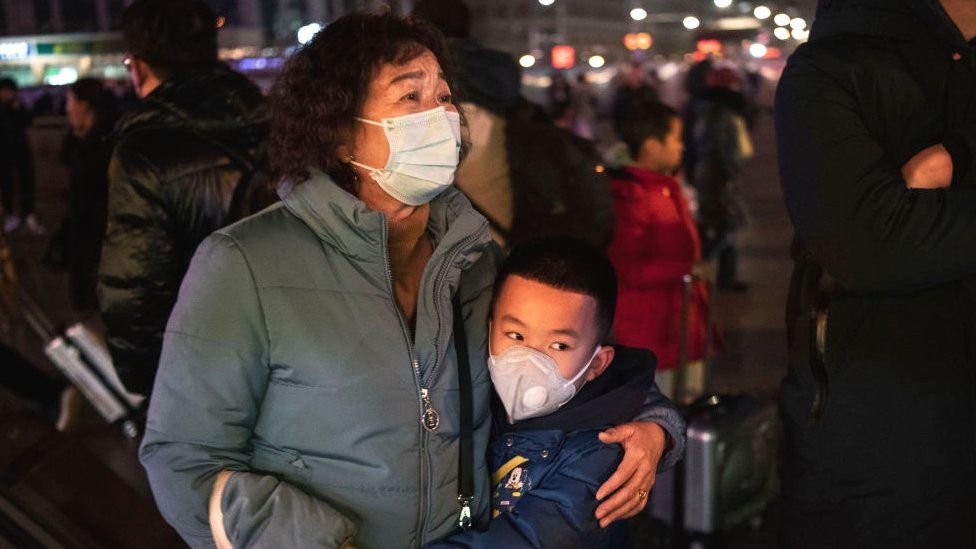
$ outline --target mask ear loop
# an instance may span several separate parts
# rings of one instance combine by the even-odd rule
[[[354,117],[355,120],[365,123],[385,128],[386,124],[363,118],[359,117]]]
[[[488,337],[487,346],[489,354],[489,358],[490,357],[494,356],[492,352],[491,346],[492,334],[492,322],[493,321],[489,320],[488,329]]]
[[[602,348],[602,346],[598,345],[595,350],[593,354],[587,363],[569,382],[575,384],[579,379],[591,366],[593,361]]]
[[[393,152],[392,149],[393,145],[388,134],[388,128],[387,124],[382,123],[360,117],[354,117],[354,120],[364,123],[384,128],[384,133],[386,136],[388,144],[390,148],[390,154],[392,159]],[[375,174],[381,174],[384,172],[388,171],[386,168],[380,169],[357,162],[352,159],[351,158],[349,163],[353,165],[369,171],[376,179]]]

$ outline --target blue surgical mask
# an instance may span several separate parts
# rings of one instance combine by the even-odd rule
[[[380,169],[352,161],[351,163],[369,171],[372,177],[385,192],[404,204],[417,206],[428,203],[452,184],[459,161],[461,138],[459,113],[440,107],[428,111],[392,118],[384,118],[379,122],[357,117],[360,122],[383,127],[390,149],[389,158],[385,167]]]

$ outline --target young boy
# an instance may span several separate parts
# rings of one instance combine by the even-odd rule
[[[496,393],[493,405],[493,436],[489,451],[489,465],[492,472],[492,517],[486,530],[463,532],[428,547],[550,547],[554,548],[618,546],[623,522],[602,530],[595,516],[597,488],[613,473],[624,452],[618,445],[604,445],[597,436],[605,429],[631,420],[651,393],[669,406],[653,384],[655,357],[647,351],[603,345],[613,322],[617,288],[613,267],[604,255],[571,238],[554,238],[527,243],[515,248],[503,264],[496,281],[489,339],[489,369]],[[662,425],[670,439],[681,437],[684,425]],[[678,457],[669,444],[661,463],[668,468]]]
[[[620,297],[614,328],[615,341],[621,344],[653,350],[658,358],[657,381],[665,395],[672,397],[676,394],[674,371],[679,362],[682,329],[683,279],[701,259],[699,234],[680,185],[674,175],[681,164],[683,151],[681,119],[675,111],[654,99],[638,98],[629,104],[629,116],[618,123],[618,132],[630,151],[634,162],[626,168],[611,174],[616,218],[615,234],[608,253],[619,275]],[[688,363],[683,390],[684,396],[693,398],[704,392],[704,359],[707,331],[706,314],[708,297],[703,283],[694,284],[688,322]]]

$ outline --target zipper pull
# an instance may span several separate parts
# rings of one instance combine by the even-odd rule
[[[463,496],[459,496],[459,502],[461,506],[458,522],[459,527],[463,530],[466,530],[470,528],[472,523],[471,515],[470,498],[464,498]]]
[[[438,412],[432,405],[428,389],[426,388],[422,388],[420,394],[422,401],[422,405],[423,411],[420,420],[422,427],[429,432],[433,432],[438,429],[440,420]]]

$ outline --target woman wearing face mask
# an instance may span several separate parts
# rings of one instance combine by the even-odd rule
[[[451,184],[461,150],[460,119],[451,97],[443,38],[425,23],[388,14],[347,16],[332,23],[290,59],[273,92],[269,155],[282,203],[211,236],[197,250],[169,323],[140,455],[163,515],[193,547],[261,545],[283,547],[417,547],[453,532],[466,513],[477,519],[486,515],[488,494],[485,454],[489,431],[490,383],[485,365],[487,312],[497,261],[485,220]],[[471,460],[460,460],[459,369],[453,331],[455,297],[462,310],[470,360],[473,411]],[[459,463],[466,463],[474,489],[460,489]]]

